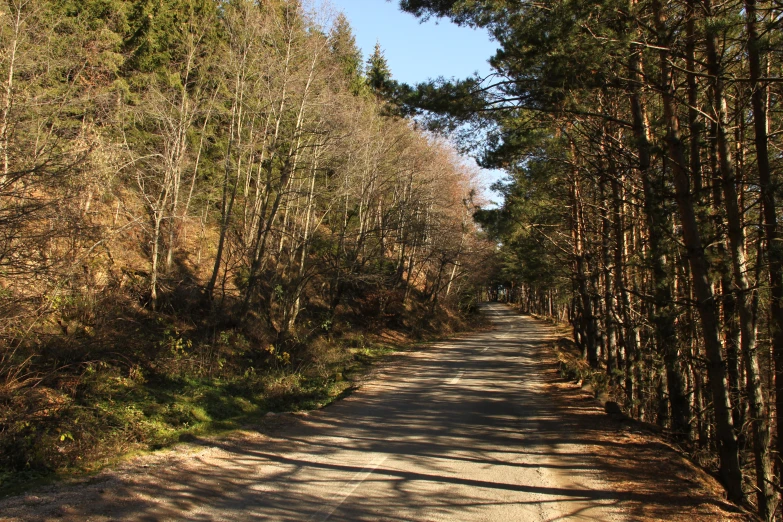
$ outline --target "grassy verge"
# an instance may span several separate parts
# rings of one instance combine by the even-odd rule
[[[67,383],[28,389],[27,405],[17,404],[17,410],[36,411],[35,403],[47,406],[35,414],[6,423],[2,450],[7,454],[8,467],[0,471],[0,496],[16,494],[41,484],[91,474],[130,455],[163,448],[200,436],[215,435],[258,423],[267,412],[296,412],[321,408],[352,393],[376,365],[396,352],[410,350],[424,342],[437,340],[445,335],[413,336],[388,331],[375,334],[350,334],[331,340],[320,338],[293,357],[285,352],[269,357],[262,371],[247,365],[243,372],[223,371],[218,378],[200,375],[174,369],[191,367],[173,355],[170,363],[144,367],[99,363],[87,365],[69,390]],[[481,324],[462,325],[473,329]]]

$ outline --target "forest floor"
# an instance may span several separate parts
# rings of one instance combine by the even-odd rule
[[[725,501],[717,481],[682,457],[658,437],[639,426],[606,415],[591,393],[560,377],[552,342],[557,338],[550,326],[528,317],[520,317],[500,303],[486,306],[495,328],[401,353],[371,373],[357,392],[327,408],[302,414],[268,415],[263,422],[225,436],[199,438],[175,448],[138,457],[86,479],[47,486],[0,501],[0,512],[5,520],[297,520],[686,520],[691,521],[748,520],[752,518]]]

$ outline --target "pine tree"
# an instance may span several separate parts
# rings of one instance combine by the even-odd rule
[[[465,122],[490,132],[483,156],[485,164],[515,169],[526,177],[513,180],[515,190],[524,189],[524,199],[543,202],[548,192],[528,185],[533,159],[541,155],[545,171],[572,189],[552,199],[564,209],[556,222],[543,224],[539,215],[520,214],[512,197],[498,216],[518,230],[501,237],[506,251],[527,234],[549,243],[569,256],[574,337],[594,367],[605,368],[609,380],[624,391],[626,409],[633,415],[668,428],[685,442],[714,447],[729,500],[742,503],[745,493],[740,465],[745,437],[753,437],[760,514],[768,520],[774,510],[769,459],[769,420],[759,368],[773,364],[757,347],[756,331],[772,331],[772,345],[778,347],[780,276],[774,242],[776,202],[769,194],[767,170],[767,109],[776,104],[761,79],[764,58],[770,72],[780,66],[758,52],[755,2],[713,5],[707,0],[673,3],[639,0],[624,3],[555,1],[544,4],[510,1],[400,0],[401,8],[421,18],[446,17],[458,24],[485,28],[496,38],[500,48],[491,61],[500,81],[429,82],[403,94],[412,111],[431,111],[453,128]],[[766,223],[767,243],[750,250],[749,223]],[[751,168],[754,159],[746,126],[751,112],[755,121],[758,178]],[[780,356],[775,351],[777,402],[783,404]],[[726,81],[733,77],[751,77],[753,99],[750,111],[747,86]],[[766,277],[771,283],[772,299],[752,289]],[[507,271],[517,277],[526,269],[541,270],[519,255],[519,269]],[[747,41],[739,35],[743,14],[746,18]],[[714,417],[705,416],[702,409],[711,401]],[[741,412],[747,408],[754,423],[744,422]],[[759,180],[760,193],[746,188]],[[742,365],[747,378],[744,388],[740,378]],[[655,49],[639,42],[656,42]],[[693,363],[699,357],[707,366]]]
[[[366,75],[367,83],[375,94],[381,97],[389,95],[393,89],[392,76],[382,49],[380,43],[377,41],[373,53],[367,61]]]
[[[348,82],[350,90],[356,95],[360,93],[363,87],[362,54],[356,43],[352,29],[346,16],[342,13],[338,15],[329,35],[330,43],[330,49],[332,54],[341,68],[343,74]]]

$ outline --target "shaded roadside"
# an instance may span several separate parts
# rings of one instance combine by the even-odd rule
[[[603,413],[599,404],[574,385],[559,379],[555,356],[549,348],[552,330],[529,317],[520,317],[501,304],[486,306],[496,328],[429,346],[418,351],[400,355],[353,395],[323,410],[296,416],[274,416],[260,426],[220,439],[198,439],[189,445],[139,459],[76,485],[44,488],[36,493],[0,501],[0,509],[10,520],[223,520],[548,520],[744,520],[711,489],[708,477],[688,465],[676,453],[648,436],[628,432]]]

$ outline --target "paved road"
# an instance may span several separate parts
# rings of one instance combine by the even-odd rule
[[[484,521],[625,520],[623,501],[642,505],[654,499],[613,492],[596,469],[596,460],[586,448],[570,406],[555,406],[553,397],[544,391],[543,373],[552,371],[551,358],[540,355],[549,332],[541,323],[514,314],[502,304],[485,306],[497,328],[406,354],[350,398],[296,420],[271,436],[255,433],[205,443],[194,450],[165,453],[96,480],[85,486],[32,496],[0,506],[9,516],[28,510],[23,518],[55,518],[59,520],[192,520],[377,521]]]
[[[542,358],[535,356],[548,332],[538,322],[515,315],[502,304],[491,304],[486,309],[497,326],[495,330],[434,346],[415,354],[350,399],[312,416],[279,446],[247,451],[248,466],[257,466],[258,459],[264,460],[264,477],[253,486],[259,493],[246,508],[271,519],[324,521],[329,520],[525,521],[548,520],[614,520],[612,508],[603,505],[600,491],[605,488],[577,449],[565,442],[551,415],[550,399],[542,393],[539,372]]]

